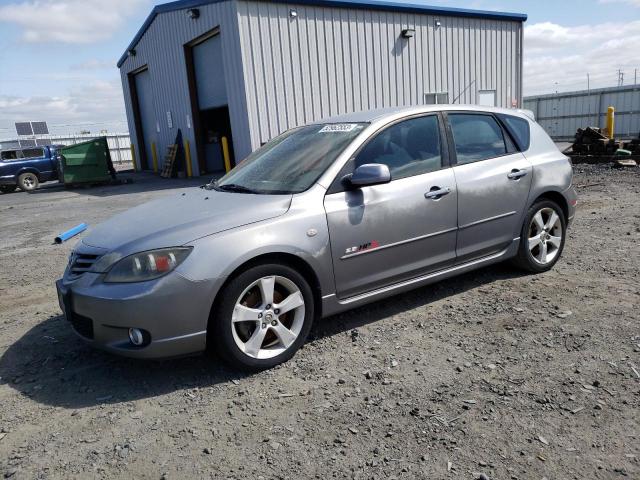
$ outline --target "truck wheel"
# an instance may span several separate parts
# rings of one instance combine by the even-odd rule
[[[15,191],[17,187],[17,185],[3,185],[1,186],[0,187],[0,192],[4,193],[5,194],[11,193]]]
[[[37,175],[31,172],[27,172],[20,175],[18,179],[18,185],[22,190],[27,192],[31,192],[37,189],[39,185],[39,181]]]

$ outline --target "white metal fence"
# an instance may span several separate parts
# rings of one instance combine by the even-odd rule
[[[615,106],[615,135],[619,138],[626,138],[637,137],[640,130],[640,85],[634,85],[574,92],[542,95],[524,98],[524,108],[533,111],[538,122],[555,141],[571,141],[575,135],[577,129],[592,126],[604,128],[606,122],[607,107]]]
[[[39,145],[44,143],[56,145],[71,145],[83,142],[100,137],[106,137],[113,163],[119,169],[133,168],[131,152],[131,142],[129,133],[107,133],[98,135],[92,134],[62,135],[55,135],[39,136],[37,140]],[[11,139],[0,140],[0,150],[4,150],[21,147],[18,139],[13,138]]]

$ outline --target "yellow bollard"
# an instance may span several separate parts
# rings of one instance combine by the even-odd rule
[[[155,142],[151,142],[153,143],[151,144],[152,150],[153,170],[156,174],[158,171],[158,163],[156,147]]]
[[[130,144],[131,157],[134,171],[137,172],[136,158],[135,155],[135,149],[133,144]]]
[[[609,138],[614,140],[615,124],[615,109],[613,106],[609,106],[607,110],[607,117],[606,126]]]
[[[228,172],[231,170],[230,159],[229,151],[228,142],[227,138],[223,136],[221,140],[222,142],[223,155],[225,168],[225,171]]]
[[[190,148],[190,143],[187,139],[184,142],[185,153],[186,163],[186,172],[188,178],[192,177],[192,164]]]

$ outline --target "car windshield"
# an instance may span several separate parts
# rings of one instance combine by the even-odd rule
[[[303,192],[311,187],[340,154],[362,131],[366,127],[367,123],[350,123],[346,124],[318,124],[292,129],[277,137],[253,153],[212,186],[217,190],[245,193],[272,194],[290,194]]]

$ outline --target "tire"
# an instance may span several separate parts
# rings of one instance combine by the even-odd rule
[[[290,359],[305,342],[313,322],[315,310],[313,293],[308,283],[300,273],[287,265],[275,264],[263,264],[251,268],[241,273],[230,281],[220,293],[220,299],[212,312],[207,331],[207,345],[214,350],[223,361],[235,369],[253,372],[271,368]],[[281,313],[277,307],[286,304],[283,308],[293,307]],[[268,303],[270,289],[272,293],[272,304]]]
[[[561,256],[565,242],[567,229],[565,216],[562,209],[555,202],[548,200],[540,200],[530,207],[524,221],[520,237],[521,237],[518,252],[512,261],[516,266],[529,272],[538,273],[549,271],[557,262]]]
[[[0,192],[2,192],[4,194],[12,193],[13,192],[17,189],[17,185],[3,185],[1,186],[0,187]]]
[[[27,192],[31,192],[36,190],[39,185],[39,181],[37,175],[31,172],[27,172],[22,174],[18,178],[18,185],[20,189]]]

